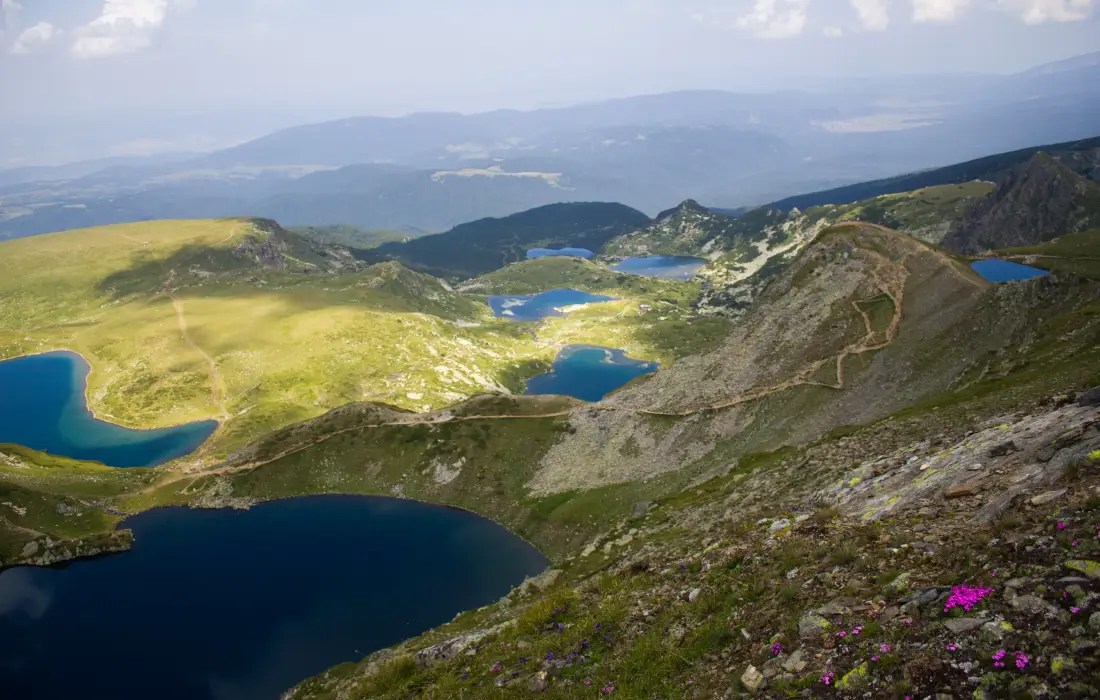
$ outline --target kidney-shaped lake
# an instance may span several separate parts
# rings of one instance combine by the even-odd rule
[[[289,687],[336,664],[354,660],[450,620],[456,613],[495,601],[528,576],[540,573],[548,563],[540,552],[495,523],[464,511],[399,499],[346,496],[316,496],[261,504],[247,511],[163,509],[136,515],[123,523],[136,534],[132,551],[50,569],[25,567],[0,571],[0,676],[4,697],[32,700],[71,698],[110,698],[116,700],[274,700]]]
[[[534,295],[489,296],[488,302],[496,316],[515,321],[537,321],[550,316],[563,316],[562,308],[576,305],[612,301],[614,297],[570,289],[556,289]]]
[[[85,398],[86,380],[90,367],[81,356],[70,352],[49,352],[0,362],[0,443],[14,443],[49,453],[82,460],[98,461],[114,467],[154,466],[188,454],[204,443],[217,427],[217,422],[212,420],[153,430],[134,430],[96,418],[88,409]]]

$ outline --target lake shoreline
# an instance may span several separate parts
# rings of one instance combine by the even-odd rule
[[[189,453],[149,468],[159,468],[168,466],[197,452],[210,443],[218,433],[222,431],[226,422],[213,417],[150,427],[135,427],[108,415],[97,413],[91,402],[89,379],[95,367],[83,353],[66,347],[59,347],[0,359],[0,365],[7,362],[58,353],[68,354],[79,358],[88,368],[82,379],[82,394],[84,398],[84,407],[94,419],[136,432],[150,432],[183,428],[206,421],[213,421],[217,426],[204,441]],[[19,443],[13,443],[29,449],[36,449]],[[52,454],[43,450],[34,451]],[[93,460],[76,460],[80,461],[95,461]]]

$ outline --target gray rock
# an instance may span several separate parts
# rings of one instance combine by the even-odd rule
[[[632,512],[632,517],[641,517],[646,515],[654,504],[650,501],[641,501],[634,504]]]
[[[1100,612],[1094,612],[1089,618],[1088,624],[1090,629],[1096,631],[1100,631]]]
[[[771,523],[768,530],[770,534],[774,534],[782,530],[789,528],[791,524],[790,520],[786,519],[780,519]]]
[[[927,604],[936,600],[940,594],[938,589],[934,588],[928,588],[912,592],[900,600],[901,603],[914,603],[918,606]]]
[[[799,648],[786,659],[782,664],[783,669],[790,673],[801,674],[809,663],[803,660],[803,649]]]
[[[849,610],[852,606],[857,604],[856,600],[846,597],[839,597],[830,601],[816,610],[819,614],[828,616],[841,614]]]
[[[1048,491],[1033,497],[1030,500],[1031,505],[1036,506],[1041,506],[1052,502],[1060,498],[1067,493],[1067,489],[1060,489],[1058,490]]]
[[[892,596],[900,595],[909,589],[911,575],[907,572],[900,574],[892,581],[882,588],[885,595]]]
[[[1090,585],[1090,581],[1088,578],[1076,576],[1067,576],[1058,579],[1056,583],[1064,588],[1074,585],[1085,587]]]
[[[25,544],[22,550],[22,557],[28,557],[32,556],[38,552],[39,546],[37,541],[32,541]]]
[[[1004,639],[1008,633],[1015,630],[1010,623],[1001,620],[988,622],[982,625],[981,630],[981,636],[987,641],[991,643],[997,643]]]
[[[799,637],[805,640],[816,639],[829,630],[831,626],[829,622],[824,617],[812,612],[808,612],[799,620]]]
[[[972,631],[982,626],[984,622],[980,619],[963,617],[950,619],[943,623],[946,628],[952,632],[957,633],[964,633]]]
[[[1070,650],[1075,654],[1091,651],[1097,648],[1096,642],[1086,638],[1076,638],[1071,644]]]
[[[1100,405],[1100,385],[1085,392],[1079,396],[1077,402],[1079,406],[1095,406]]]
[[[1019,577],[1008,580],[1004,584],[1004,586],[1016,589],[1025,588],[1031,583],[1031,579],[1027,577]]]
[[[750,664],[741,677],[741,682],[744,687],[751,692],[755,692],[761,688],[765,682],[765,676],[754,666]]]
[[[693,603],[697,600],[700,594],[701,589],[695,587],[688,595],[688,602]]]
[[[1017,610],[1025,613],[1051,615],[1057,615],[1057,609],[1048,603],[1037,597],[1032,595],[1018,596],[1010,601],[1010,605]]]
[[[788,658],[784,655],[782,655],[768,660],[764,665],[762,671],[765,679],[771,680],[780,674],[782,669],[782,663]]]

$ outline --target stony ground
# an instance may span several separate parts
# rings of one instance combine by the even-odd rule
[[[802,448],[746,457],[728,473],[664,501],[638,503],[632,515],[540,581],[533,581],[494,606],[462,616],[444,629],[310,680],[288,698],[513,697],[734,698],[738,697],[935,698],[1097,697],[1100,685],[1100,390],[1078,397],[1055,397],[1028,410],[966,426],[928,420],[886,421],[846,436],[832,436]]]

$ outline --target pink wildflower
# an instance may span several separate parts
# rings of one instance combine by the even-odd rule
[[[773,656],[777,656],[783,652],[785,648],[780,642],[776,642],[772,644],[771,649]]]
[[[879,656],[876,655],[871,657],[871,661],[874,662],[880,661],[879,660]]]
[[[953,652],[958,650],[959,647],[954,643],[950,642],[946,645],[946,649]]]
[[[503,668],[503,666],[499,664],[493,664],[491,667],[491,673],[496,673],[500,672]]]
[[[1080,608],[1075,606],[1076,607],[1071,608],[1071,614],[1077,615],[1080,611]]]
[[[880,653],[886,653],[890,652],[892,648],[889,644],[884,643],[880,645]]]
[[[1078,541],[1076,540],[1074,540],[1071,544],[1072,547],[1077,547],[1078,545]]]
[[[1061,521],[1059,521],[1056,526],[1057,530],[1061,531],[1065,529],[1066,527],[1066,523]]]
[[[1021,670],[1028,666],[1030,659],[1021,651],[1016,651],[1015,654],[1015,660],[1017,668]]]
[[[855,635],[859,635],[863,629],[862,626],[857,626],[852,630],[851,634]]]
[[[968,612],[984,597],[994,592],[993,588],[974,587],[968,586],[954,586],[952,590],[951,594],[945,604],[944,612],[947,612],[956,607],[961,607]]]
[[[835,674],[831,672],[828,672],[820,678],[823,684],[827,686],[831,685],[835,677]]]
[[[842,630],[836,633],[836,637],[843,638],[847,636],[847,632],[846,632]]]

